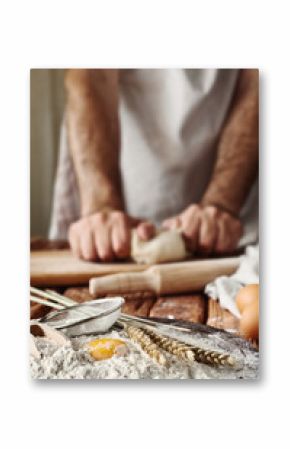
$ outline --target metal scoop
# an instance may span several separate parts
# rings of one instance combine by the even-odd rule
[[[44,303],[58,310],[50,313],[38,321],[47,324],[55,329],[60,330],[66,335],[70,337],[96,333],[103,333],[109,330],[121,315],[121,308],[124,302],[123,297],[116,297],[92,300],[80,304],[68,298],[53,292],[46,292],[31,287],[30,292],[43,297],[31,296],[31,300],[37,302]],[[42,298],[46,298],[44,301]]]

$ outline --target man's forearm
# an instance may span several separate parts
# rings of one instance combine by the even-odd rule
[[[217,159],[211,180],[202,200],[202,204],[207,205],[212,204],[220,207],[230,212],[235,215],[239,214],[241,208],[258,173],[258,127],[259,99],[259,79],[258,70],[250,69],[243,69],[240,73],[234,98],[218,144],[218,148]]]
[[[118,209],[122,208],[121,186],[119,166],[119,134],[118,111],[118,70],[104,70],[70,69],[66,75],[66,81],[67,101],[66,116],[69,144],[73,159],[79,187],[81,204],[81,215],[85,216],[106,208]]]

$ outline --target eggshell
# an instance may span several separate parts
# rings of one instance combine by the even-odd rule
[[[259,336],[259,301],[256,299],[246,307],[245,307],[241,316],[240,323],[240,332],[243,337],[247,339],[254,340],[258,340]]]
[[[236,297],[236,303],[238,308],[241,313],[242,314],[245,309],[251,304],[255,301],[259,300],[259,284],[250,284],[240,289]]]

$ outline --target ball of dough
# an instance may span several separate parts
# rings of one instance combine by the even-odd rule
[[[155,237],[148,241],[141,240],[138,236],[136,230],[132,230],[131,252],[131,256],[137,263],[152,264],[167,262],[177,261],[185,259],[188,255],[186,249],[185,244],[180,232],[178,230],[158,231]]]

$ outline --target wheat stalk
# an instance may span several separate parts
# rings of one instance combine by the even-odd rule
[[[145,352],[154,360],[161,365],[166,365],[167,361],[165,357],[160,350],[158,346],[157,346],[146,332],[146,331],[138,327],[130,325],[125,325],[125,329],[130,339],[139,344],[143,350]]]
[[[207,350],[198,347],[192,346],[192,349],[195,355],[195,360],[199,362],[204,363],[216,365],[220,365],[222,366],[227,365],[231,367],[234,366],[235,362],[233,358],[228,354],[224,353],[220,353],[216,351],[211,350]]]
[[[158,333],[151,329],[147,328],[146,327],[146,331],[153,341],[155,343],[161,348],[170,353],[188,362],[189,361],[191,362],[195,360],[195,355],[190,346],[184,343],[172,338]]]
[[[146,332],[151,338],[153,342],[166,351],[186,361],[192,362],[194,360],[198,362],[216,365],[225,365],[234,366],[234,360],[229,354],[221,353],[211,350],[206,350],[202,348],[186,344],[175,339],[158,333],[152,329],[146,328]]]

